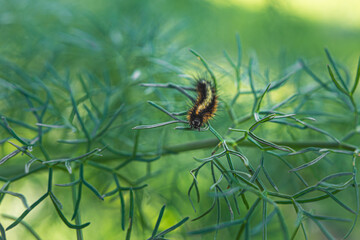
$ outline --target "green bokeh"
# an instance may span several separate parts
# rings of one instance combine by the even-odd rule
[[[140,83],[164,83],[171,82],[183,85],[192,84],[187,78],[178,74],[177,68],[190,75],[204,74],[205,69],[187,49],[191,48],[201,53],[208,61],[218,77],[221,101],[227,102],[234,94],[232,71],[222,53],[225,49],[234,60],[236,56],[236,33],[240,36],[243,52],[243,62],[242,73],[244,78],[250,57],[255,58],[256,89],[264,89],[267,80],[262,78],[267,72],[272,82],[278,80],[285,70],[301,58],[321,77],[329,80],[326,68],[327,60],[323,47],[328,48],[340,66],[347,66],[350,70],[349,80],[352,85],[360,49],[360,29],[333,22],[317,22],[295,15],[280,4],[270,0],[262,9],[245,8],[240,4],[219,4],[209,1],[192,0],[172,1],[159,0],[153,1],[92,1],[0,0],[0,78],[25,89],[42,99],[46,99],[48,90],[52,93],[54,104],[51,114],[45,115],[47,124],[64,124],[73,111],[68,92],[61,84],[69,78],[76,101],[80,101],[85,94],[80,79],[82,77],[96,100],[95,104],[102,110],[108,95],[112,94],[104,120],[108,121],[122,103],[126,107],[104,139],[109,147],[122,152],[132,152],[136,132],[130,128],[140,124],[149,124],[170,120],[167,116],[146,103],[149,99],[173,112],[187,111],[190,102],[172,89],[141,88]],[[161,230],[171,226],[187,216],[194,218],[209,208],[213,200],[207,191],[212,184],[209,169],[201,173],[198,179],[202,202],[194,204],[198,212],[193,211],[187,196],[187,191],[192,181],[189,171],[199,165],[192,157],[209,157],[209,149],[164,156],[150,164],[139,162],[129,164],[121,170],[125,177],[136,183],[140,179],[149,186],[135,194],[135,220],[131,239],[145,239],[150,236],[161,206],[167,204]],[[92,223],[83,231],[85,239],[125,239],[126,231],[121,230],[119,199],[101,201],[88,189],[84,188],[81,205],[82,221]],[[76,239],[75,231],[67,228],[58,217],[49,199],[25,219],[43,239]],[[213,137],[209,132],[174,131],[172,125],[161,129],[153,129],[140,132],[139,152],[155,151],[159,146],[169,146]],[[344,106],[325,98],[319,102],[307,101],[304,111],[310,113],[315,110],[327,112],[328,116],[316,116],[317,124],[338,138],[353,127],[350,123],[352,118]],[[0,103],[0,114],[10,119],[23,121],[34,128],[37,122],[25,100],[5,82],[1,80]],[[85,144],[69,145],[57,143],[57,139],[84,139],[79,122],[75,121],[76,133],[70,129],[53,131],[44,137],[44,145],[52,155],[52,159],[78,156],[86,152]],[[313,184],[332,173],[352,171],[351,159],[336,155],[321,166],[308,169],[303,175]],[[327,140],[328,138],[306,131],[294,130],[290,135],[287,129],[269,124],[259,129],[259,135],[275,141],[306,140]],[[12,186],[11,191],[25,194],[30,205],[46,191],[48,174],[44,173],[27,177]],[[291,176],[275,156],[268,156],[266,164],[270,175],[284,192],[295,192],[303,187]],[[167,236],[173,239],[213,239],[213,234],[189,237],[186,232],[216,224],[216,215],[212,213],[201,220],[187,223],[181,228]],[[86,177],[102,194],[114,188],[111,175],[90,167],[86,172]],[[317,214],[353,217],[328,199],[319,204],[313,203],[306,206]],[[19,155],[0,167],[0,176],[10,176],[23,171],[23,164],[30,159]],[[278,103],[296,92],[298,81],[294,81],[264,100],[265,104]],[[16,216],[25,210],[18,199],[6,196],[0,207],[0,212]],[[64,206],[64,215],[71,219],[73,207],[70,190],[54,186],[54,191]],[[231,123],[222,102],[218,114],[212,123],[223,135]],[[252,111],[252,94],[243,94],[235,108],[239,117]],[[79,110],[88,128],[92,129],[96,126],[83,105],[87,105],[91,111],[96,112],[87,98]],[[20,225],[8,232],[8,239],[31,239],[29,233]],[[349,227],[348,223],[328,223],[335,236],[342,236]],[[32,138],[36,132],[10,121],[21,137]],[[256,166],[260,160],[259,151],[246,147],[243,152]],[[277,222],[268,227],[269,239],[278,239],[282,236]],[[54,183],[66,183],[70,181],[67,171],[56,171]],[[296,214],[289,205],[280,207],[286,214],[286,222],[295,222]],[[233,239],[236,226],[219,232],[218,239]],[[310,239],[323,239],[323,235],[316,226],[309,223]],[[1,157],[16,149],[8,143],[0,143]],[[292,163],[297,166],[316,158],[315,154],[308,154]],[[118,159],[103,160],[99,156],[98,162],[115,166],[126,160]],[[303,72],[296,76],[313,87],[315,82]],[[229,221],[226,204],[222,204],[222,221]],[[0,140],[9,136],[5,129],[0,129]],[[2,217],[0,221],[5,227],[13,221]],[[348,142],[358,146],[359,136],[357,135]],[[350,239],[356,239],[360,234],[357,226]],[[253,219],[255,226],[262,215],[258,211]],[[251,88],[246,81],[242,86],[245,92]],[[352,190],[347,189],[343,196],[346,200]],[[248,122],[240,127],[246,129],[254,122]],[[354,206],[354,199],[349,199],[348,206]],[[246,211],[245,206],[239,206],[242,214]],[[129,205],[129,198],[127,194],[124,201]],[[103,147],[98,141],[93,147]],[[34,154],[40,154],[40,149],[34,149]],[[261,239],[261,232],[253,238]]]

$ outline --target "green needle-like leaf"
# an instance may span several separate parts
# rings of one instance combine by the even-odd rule
[[[338,83],[338,82],[335,78],[335,77],[330,67],[331,66],[327,66],[331,79],[337,88],[339,90],[346,95],[350,94]]]
[[[134,194],[132,189],[131,188],[129,192],[130,198],[130,202],[129,219],[129,224],[126,235],[126,240],[130,240],[132,229],[132,227],[134,219]]]
[[[215,89],[217,88],[217,83],[216,78],[213,72],[210,68],[205,59],[198,53],[194,50],[190,49],[188,50],[197,57],[202,63],[209,73],[213,81]]]
[[[352,89],[350,93],[351,97],[354,94],[359,83],[360,77],[360,57],[359,57],[357,69],[357,71],[354,84]]]
[[[6,228],[7,231],[11,229],[21,222],[30,212],[32,210],[45,199],[48,195],[48,193],[47,193],[42,196],[36,201],[19,216],[11,225]]]
[[[165,209],[165,204],[161,209],[156,223],[152,233],[152,235],[150,239],[151,239],[155,236],[157,232],[163,216]]]
[[[0,228],[1,238],[2,240],[6,240],[6,235],[5,230],[1,223],[0,224]]]
[[[57,201],[55,197],[52,193],[50,193],[50,197],[57,212],[59,216],[62,220],[69,228],[76,229],[81,229],[87,227],[90,223],[90,222],[80,225],[75,225],[70,223],[63,214],[61,210],[58,205]]]
[[[154,240],[155,239],[159,237],[161,237],[168,233],[173,231],[185,223],[189,218],[190,217],[187,217],[181,220],[181,221],[165,230],[154,236]]]

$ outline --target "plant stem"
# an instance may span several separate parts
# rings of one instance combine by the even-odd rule
[[[290,147],[294,149],[309,148],[307,147],[323,148],[342,149],[351,151],[355,151],[358,147],[351,145],[342,143],[330,142],[289,142],[285,141],[279,142],[274,141],[273,143],[277,145]],[[164,148],[163,154],[171,154],[183,152],[188,151],[215,147],[219,143],[219,139],[206,139],[198,141],[191,142],[169,146]],[[238,146],[247,147],[256,147],[252,142],[244,141],[237,144]]]

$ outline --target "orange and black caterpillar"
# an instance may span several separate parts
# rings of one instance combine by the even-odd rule
[[[214,116],[217,110],[218,102],[218,98],[217,94],[216,87],[210,82],[205,79],[197,79],[196,82],[196,86],[197,98],[192,108],[188,111],[187,115],[187,119],[191,128],[198,129],[210,119]]]

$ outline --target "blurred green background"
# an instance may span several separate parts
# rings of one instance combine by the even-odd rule
[[[190,103],[181,95],[170,89],[141,88],[140,83],[164,83],[171,82],[183,85],[192,84],[183,74],[196,75],[206,71],[187,49],[191,48],[201,53],[208,61],[218,76],[220,97],[225,102],[236,93],[231,78],[232,71],[223,55],[224,49],[235,59],[237,51],[235,37],[238,32],[242,43],[244,72],[251,56],[255,60],[256,72],[266,72],[274,81],[299,59],[304,59],[315,73],[327,79],[325,47],[329,49],[336,61],[349,68],[353,80],[360,51],[360,2],[355,0],[348,1],[332,0],[311,1],[241,0],[222,1],[218,0],[147,1],[143,0],[128,1],[58,0],[0,0],[0,104],[0,115],[22,121],[33,127],[37,122],[26,102],[8,83],[16,84],[45,100],[48,91],[53,93],[51,112],[43,118],[46,124],[69,124],[67,129],[53,130],[43,138],[44,144],[53,159],[84,154],[86,149],[84,144],[60,144],[58,139],[84,139],[79,123],[66,122],[72,110],[69,94],[60,85],[61,79],[70,79],[75,98],[79,101],[85,93],[80,78],[85,80],[97,106],[102,110],[104,102],[108,100],[108,111],[101,117],[106,123],[123,103],[126,108],[116,120],[107,134],[92,146],[97,147],[109,146],[113,150],[131,153],[134,147],[135,131],[130,128],[140,124],[150,124],[169,120],[166,115],[148,105],[146,101],[151,100],[175,112],[185,111]],[[211,150],[206,149],[173,155],[166,155],[151,163],[132,162],[118,171],[136,185],[149,184],[145,189],[135,192],[135,222],[133,228],[132,239],[147,239],[150,235],[161,206],[167,205],[161,229],[169,227],[187,216],[192,219],[207,209],[213,201],[207,190],[211,185],[210,177],[205,173],[199,175],[200,188],[202,195],[200,204],[196,203],[197,213],[193,210],[186,194],[193,179],[188,172],[199,164],[192,157],[208,157]],[[125,231],[121,230],[119,199],[100,201],[87,188],[83,193],[81,209],[83,222],[91,222],[90,226],[83,230],[84,239],[125,239]],[[24,218],[43,239],[76,239],[75,231],[67,228],[58,217],[49,199]],[[213,137],[207,132],[198,133],[174,131],[172,126],[140,132],[138,152],[155,151],[160,146],[169,146]],[[334,135],[341,138],[346,130],[350,130],[349,117],[342,106],[330,105],[324,100],[324,106],[320,103],[310,103],[305,110],[326,109],[331,114],[340,114],[341,118],[321,116],[319,121]],[[10,191],[23,193],[30,205],[46,191],[47,172],[39,172],[13,184]],[[201,220],[187,223],[178,230],[167,236],[172,239],[213,239],[213,235],[188,236],[186,232],[215,224],[215,215],[210,215]],[[86,172],[86,178],[102,193],[112,190],[114,185],[109,174],[90,168]],[[308,171],[306,176],[315,182],[330,172],[351,171],[351,164],[346,165],[332,160],[326,167]],[[12,176],[21,172],[28,158],[19,155],[0,166],[0,176]],[[285,169],[270,158],[269,171],[280,187],[290,191],[299,187],[288,177],[282,178],[276,169]],[[0,212],[16,217],[25,210],[18,199],[6,196],[0,206]],[[70,188],[55,187],[55,192],[64,205],[64,214],[71,219],[73,206]],[[224,107],[220,104],[220,111],[212,124],[223,134],[231,124]],[[271,97],[275,104],[296,92],[297,85],[290,83]],[[8,239],[32,239],[28,231],[21,225],[7,232]],[[262,135],[278,140],[288,140],[289,135],[275,127],[269,127]],[[237,112],[240,116],[251,111],[252,101],[248,94],[241,97]],[[330,200],[319,205],[314,204],[314,210],[319,208],[325,213],[341,213]],[[342,236],[349,227],[349,223],[329,224],[335,236]],[[31,129],[12,123],[18,134],[32,139],[36,133]],[[84,107],[78,107],[87,127],[93,130],[96,126]],[[55,172],[54,183],[66,183],[70,181],[67,171]],[[308,225],[311,233],[308,239],[325,239],[316,225]],[[4,140],[0,146],[1,157],[16,149]],[[227,229],[219,232],[218,239],[232,239],[233,231]],[[103,162],[113,167],[126,160],[123,156]],[[253,149],[244,149],[245,154],[259,161],[258,153]],[[309,133],[300,132],[297,139],[318,139]],[[268,230],[271,234],[270,239],[280,239],[275,227]],[[13,221],[3,216],[0,221],[5,227]],[[357,227],[349,239],[358,239],[360,231]],[[0,141],[9,136],[5,130],[0,129]],[[296,213],[289,211],[289,222],[295,222]],[[95,111],[89,99],[82,103]],[[360,137],[355,136],[350,142],[356,146]],[[312,86],[308,77],[303,73],[304,82]],[[267,84],[263,81],[258,81],[258,90]],[[244,82],[243,89],[250,89],[250,85]],[[225,221],[229,219],[225,212],[221,218]],[[128,207],[129,198],[126,194],[125,201]],[[261,240],[261,233],[253,236]],[[102,162],[101,157],[96,157],[96,162]],[[303,239],[300,233],[297,239]],[[109,150],[104,150],[105,157]]]

